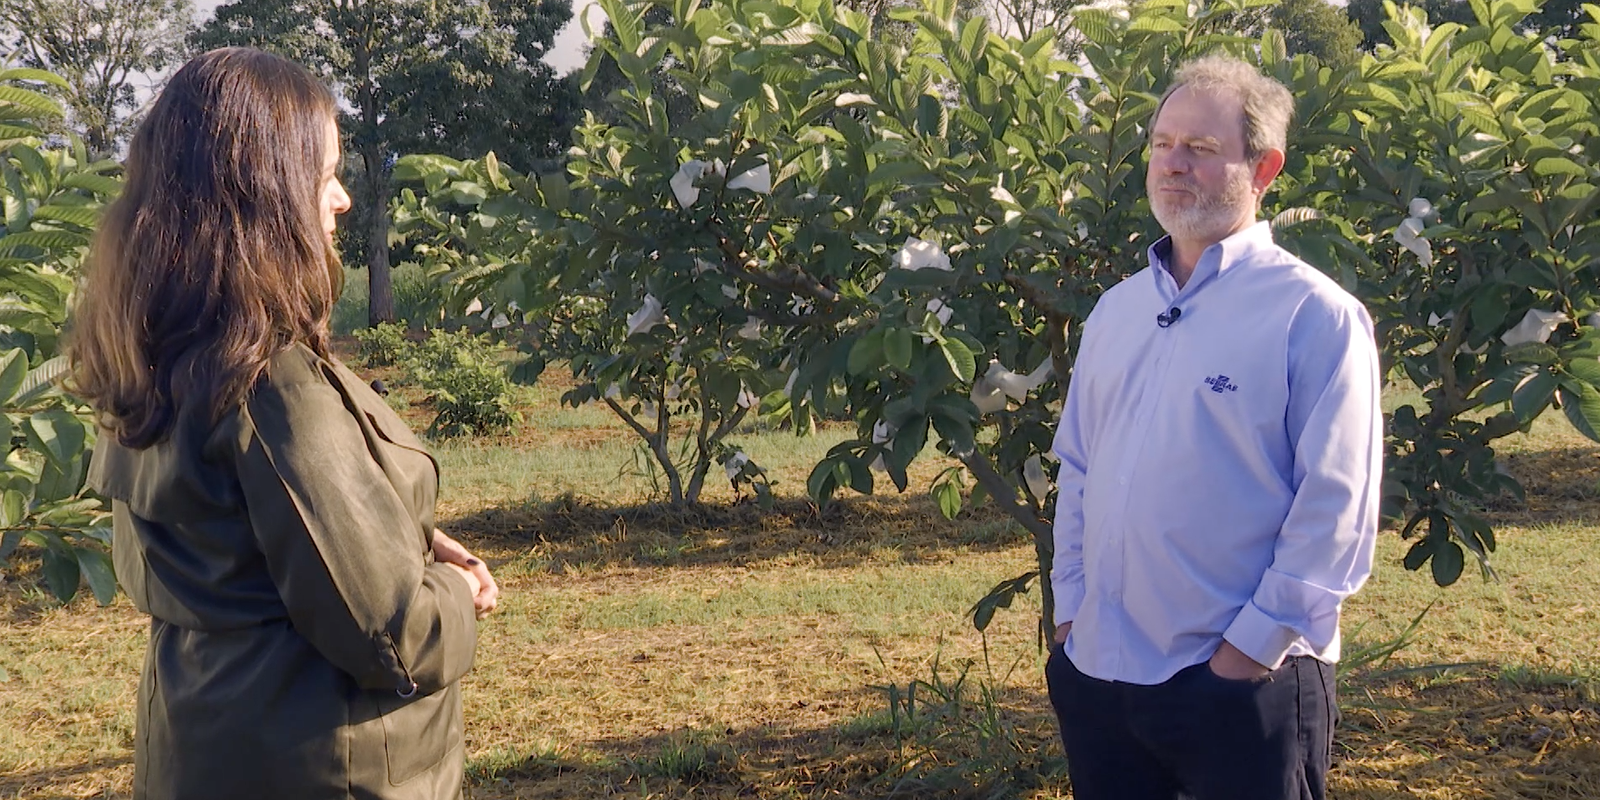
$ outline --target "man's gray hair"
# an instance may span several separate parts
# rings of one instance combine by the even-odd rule
[[[1243,110],[1246,155],[1253,159],[1270,149],[1286,150],[1287,131],[1294,109],[1294,100],[1288,89],[1276,80],[1263,75],[1251,64],[1231,56],[1211,54],[1183,63],[1175,73],[1173,82],[1164,93],[1156,111],[1157,117],[1168,98],[1177,90],[1186,86],[1205,93],[1228,92],[1240,99]]]

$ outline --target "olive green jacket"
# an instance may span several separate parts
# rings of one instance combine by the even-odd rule
[[[419,441],[371,389],[344,366],[297,346],[277,356],[245,402],[214,426],[203,412],[182,412],[167,440],[142,450],[128,449],[103,432],[91,466],[91,484],[114,501],[114,558],[118,579],[137,607],[154,618],[138,699],[135,798],[299,798],[458,798],[464,762],[460,678],[471,667],[477,626],[469,586],[430,555],[438,469]]]

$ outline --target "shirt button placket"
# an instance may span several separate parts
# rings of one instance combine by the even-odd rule
[[[1121,497],[1120,534],[1114,548],[1108,548],[1107,561],[1113,561],[1105,572],[1105,595],[1110,604],[1119,607],[1116,614],[1119,624],[1128,618],[1120,609],[1126,577],[1128,538],[1134,533],[1127,523],[1134,492],[1131,486],[1155,415],[1159,410],[1167,382],[1166,370],[1177,339],[1171,336],[1159,336],[1153,357],[1145,368],[1132,418],[1135,426],[1131,444],[1122,455],[1118,476]],[[1114,674],[1121,674],[1126,656],[1123,645],[1119,645],[1113,652],[1111,668]],[[1118,636],[1120,642],[1126,642],[1128,637]]]

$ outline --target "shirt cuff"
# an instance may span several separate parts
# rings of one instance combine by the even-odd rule
[[[1283,625],[1250,602],[1245,605],[1223,634],[1223,639],[1252,659],[1270,669],[1277,669],[1282,663],[1298,635],[1294,629]]]
[[[1075,619],[1085,598],[1085,586],[1081,583],[1064,585],[1053,585],[1054,601],[1054,612],[1053,623],[1057,627]]]

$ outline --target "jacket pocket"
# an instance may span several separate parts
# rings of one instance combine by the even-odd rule
[[[452,685],[430,695],[404,698],[388,693],[379,694],[378,702],[384,732],[389,782],[393,785],[400,785],[432,769],[463,745],[464,738],[461,697],[458,685]]]

